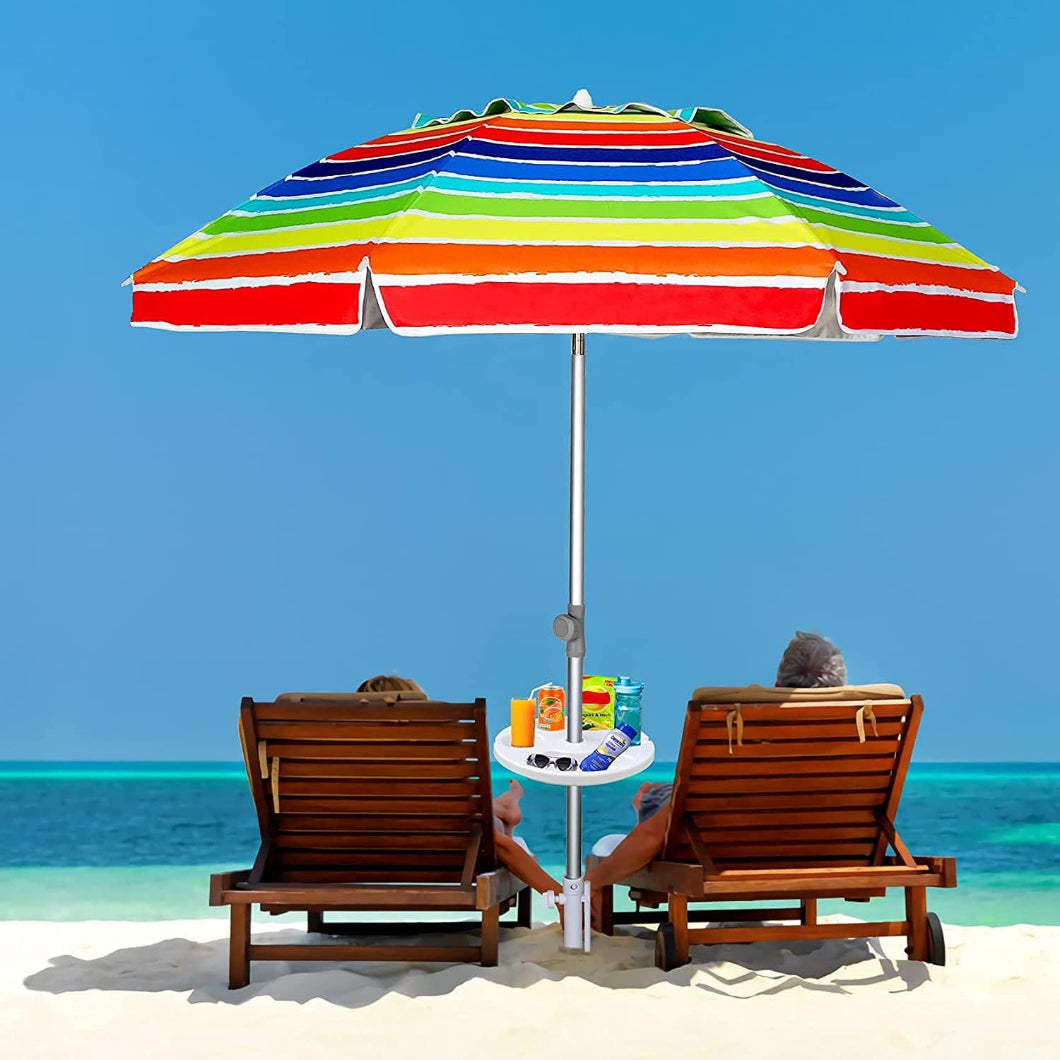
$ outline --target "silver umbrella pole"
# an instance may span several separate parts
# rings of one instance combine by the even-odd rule
[[[585,399],[585,334],[576,334],[572,336],[571,359],[570,545],[569,596],[568,611],[554,619],[554,633],[566,642],[567,668],[567,713],[566,736],[569,743],[582,743],[582,712],[583,662],[585,651],[584,618]],[[582,792],[580,787],[571,784],[567,789],[567,858],[564,882],[565,928],[565,947],[581,949],[588,947],[588,930],[583,928],[583,905],[585,901],[581,857]]]

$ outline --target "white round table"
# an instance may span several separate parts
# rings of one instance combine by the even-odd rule
[[[580,770],[562,771],[551,765],[542,769],[528,764],[527,759],[531,753],[541,752],[554,756],[568,755],[580,761],[593,752],[608,734],[604,731],[584,731],[582,742],[577,744],[568,743],[564,732],[551,732],[536,730],[534,747],[512,747],[510,737],[510,728],[504,728],[495,738],[493,746],[494,757],[499,764],[509,771],[538,782],[562,786],[592,786],[610,783],[633,776],[647,768],[655,759],[655,745],[647,734],[641,733],[641,743],[630,747],[615,759],[606,770],[586,772]]]

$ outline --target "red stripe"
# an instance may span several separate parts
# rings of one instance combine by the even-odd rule
[[[1012,335],[1016,334],[1016,317],[1014,304],[1010,302],[982,301],[970,298],[905,292],[856,292],[842,291],[840,297],[840,313],[844,326],[850,330],[882,333],[912,330],[968,333],[997,332]]]
[[[306,324],[357,324],[359,320],[361,284],[324,284],[308,282],[286,285],[225,289],[199,289],[168,291],[134,291],[132,322],[163,323],[190,326],[286,326]]]
[[[533,117],[508,113],[490,119],[489,124],[490,129],[503,128],[522,128],[530,130],[554,127],[558,127],[564,130],[580,130],[588,132],[596,132],[603,128],[612,131],[621,131],[642,132],[647,128],[676,129],[688,128],[688,124],[672,119],[664,119],[660,116],[654,121],[633,121],[610,115],[602,119],[588,119],[580,120],[571,117],[569,111],[565,116],[559,117],[552,115]]]
[[[716,141],[736,150],[755,149],[778,153],[797,159],[803,159],[807,157],[784,146],[759,139],[750,139],[723,134],[711,130],[710,134]]]
[[[822,290],[617,283],[575,284],[539,283],[444,284],[403,287],[382,287],[379,294],[391,319],[397,327],[443,327],[513,325],[561,326],[570,327],[601,325],[641,327],[662,326],[687,327],[690,331],[713,324],[795,330],[812,326],[820,312],[823,296]]]
[[[459,141],[480,127],[485,121],[481,121],[462,126],[457,129],[448,128],[427,130],[417,134],[389,136],[365,143],[328,156],[328,160],[339,161],[365,159],[390,156],[442,147]]]
[[[727,143],[722,145],[736,157],[767,161],[810,172],[833,173],[837,172],[834,168],[806,156],[791,154],[784,154],[778,157],[776,153],[753,146],[743,144],[737,145]]]
[[[475,134],[477,139],[491,142],[521,144],[545,143],[552,145],[618,147],[644,145],[667,147],[702,144],[708,141],[703,133],[682,126],[661,126],[653,130],[635,133],[608,131],[605,126],[598,131],[567,130],[558,124],[552,127],[544,126],[537,130],[516,129],[491,125]]]

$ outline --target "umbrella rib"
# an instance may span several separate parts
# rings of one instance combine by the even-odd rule
[[[425,192],[429,190],[435,181],[444,169],[449,159],[453,158],[460,147],[471,139],[475,133],[489,124],[490,118],[483,118],[474,127],[467,130],[466,134],[450,145],[449,150],[437,160],[437,165],[425,179],[417,187],[414,198],[403,209],[392,215],[385,227],[373,241],[382,241],[386,239],[395,223],[414,210]]]
[[[798,213],[794,205],[782,197],[739,157],[735,155],[727,145],[720,142],[708,132],[694,124],[691,120],[679,117],[675,119],[686,125],[693,131],[701,136],[708,142],[720,148],[752,178],[758,182],[774,201],[779,202],[782,208],[807,234],[811,244],[831,254],[834,262],[834,267],[843,268],[838,253],[833,246],[828,245],[811,223]]]

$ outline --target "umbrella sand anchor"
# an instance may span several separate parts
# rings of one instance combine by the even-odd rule
[[[582,743],[582,695],[583,661],[585,652],[584,555],[585,465],[585,334],[572,335],[571,357],[570,535],[569,551],[569,601],[567,613],[558,615],[553,622],[553,632],[566,643],[567,667],[567,712],[566,735],[568,743]],[[589,888],[584,885],[581,864],[581,835],[582,813],[581,788],[574,785],[567,787],[567,857],[562,900],[567,906],[581,901],[588,917]],[[589,949],[589,933],[582,916],[569,915],[564,918],[564,944],[569,949]]]

